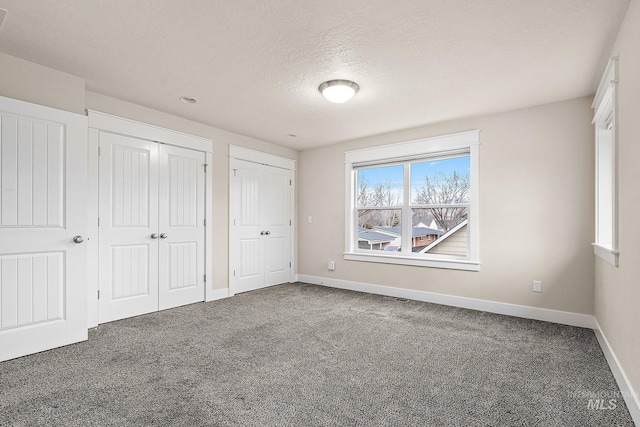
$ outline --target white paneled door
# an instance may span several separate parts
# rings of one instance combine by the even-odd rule
[[[204,300],[204,213],[204,152],[159,144],[152,141],[100,131],[99,204],[100,275],[99,322],[102,323],[196,302]]]
[[[99,318],[101,323],[147,313],[158,310],[158,145],[154,142],[101,131],[100,138],[99,188],[99,250],[100,262],[99,287],[100,291],[99,306]]]
[[[204,153],[187,149],[165,145],[160,145],[159,228],[159,309],[161,310],[204,300],[204,199],[204,166],[205,160]]]
[[[87,339],[86,284],[86,245],[82,242],[86,237],[86,142],[87,128],[86,117],[45,107],[0,97],[0,361],[10,359]]]
[[[291,265],[291,223],[292,172],[289,170],[236,159],[232,159],[232,171],[230,197],[232,237],[230,242],[231,254],[233,293],[244,292],[290,281]]]

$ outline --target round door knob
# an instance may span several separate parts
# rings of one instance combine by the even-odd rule
[[[261,235],[265,235],[265,231],[261,231],[260,234]]]
[[[270,231],[266,231],[265,233],[266,235],[270,235],[272,233]]]
[[[161,239],[164,239],[168,237],[169,236],[165,233],[161,233],[160,236]]]
[[[84,238],[83,237],[78,235],[78,236],[73,237],[73,241],[77,244],[79,244],[83,242],[84,242]]]
[[[153,239],[157,239],[158,238],[158,234],[154,233],[149,236]]]

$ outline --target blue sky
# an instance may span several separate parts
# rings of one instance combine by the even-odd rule
[[[421,186],[426,176],[433,176],[441,172],[449,174],[456,170],[460,175],[465,175],[469,173],[470,165],[470,159],[467,155],[466,157],[461,157],[415,163],[411,165],[411,174],[412,188]],[[358,181],[365,179],[370,187],[374,187],[379,183],[386,183],[390,181],[394,189],[402,189],[403,183],[403,165],[397,165],[395,166],[380,167],[361,169],[358,170]]]

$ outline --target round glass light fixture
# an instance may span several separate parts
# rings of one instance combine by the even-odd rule
[[[359,85],[354,82],[347,80],[331,80],[321,84],[318,89],[325,98],[331,102],[336,103],[344,103],[350,100],[356,93],[359,89]]]

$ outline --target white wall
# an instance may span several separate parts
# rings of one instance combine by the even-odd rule
[[[611,55],[619,57],[619,74],[617,116],[618,148],[619,237],[619,267],[617,268],[595,257],[595,315],[597,320],[631,385],[636,391],[640,391],[640,311],[638,307],[640,300],[640,3],[636,0],[630,3]],[[602,73],[606,64],[602,64]]]
[[[0,52],[0,95],[7,97],[76,113],[84,114],[85,104],[85,79],[45,67],[4,54]]]
[[[593,313],[593,204],[594,179],[593,164],[593,129],[591,125],[591,97],[488,116],[465,119],[358,140],[322,148],[303,151],[299,155],[298,239],[299,245],[298,274],[308,275],[509,303],[584,314]],[[480,128],[480,250],[481,272],[472,272],[382,264],[344,260],[344,151],[465,131]],[[532,293],[532,280],[543,280],[543,293]],[[336,260],[336,269],[333,273],[326,269],[328,260]],[[307,223],[307,216],[313,216],[312,224]]]

